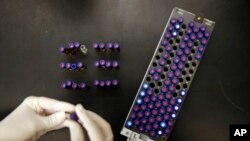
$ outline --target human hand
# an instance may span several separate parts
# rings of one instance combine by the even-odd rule
[[[36,140],[42,135],[49,131],[54,130],[59,128],[61,124],[65,122],[66,116],[66,112],[72,113],[75,109],[75,106],[71,104],[64,102],[44,97],[40,97],[30,96],[25,99],[17,108],[2,121],[0,123],[0,133],[1,141],[25,141],[29,140],[34,141]]]
[[[105,120],[95,113],[91,111],[84,109],[82,105],[78,104],[75,109],[75,111],[77,115],[79,118],[78,123],[72,120],[68,119],[67,118],[61,126],[64,127],[68,127],[70,130],[71,137],[71,141],[84,141],[84,137],[82,129],[80,125],[81,124],[83,128],[85,128],[91,141],[113,141],[113,135],[112,130],[108,122],[105,121]]]

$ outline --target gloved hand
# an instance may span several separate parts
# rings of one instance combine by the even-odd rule
[[[0,140],[3,141],[25,141],[30,140],[34,141],[36,140],[42,135],[49,131],[60,128],[61,125],[66,123],[67,125],[67,122],[65,122],[66,117],[66,113],[64,112],[68,112],[70,113],[74,111],[75,111],[75,106],[71,104],[43,97],[37,97],[31,96],[27,98],[15,109],[15,110],[2,121],[0,123]]]
[[[63,124],[58,128],[64,127],[68,127],[70,130],[71,137],[71,141],[84,141],[84,137],[82,129],[80,125],[81,124],[86,130],[91,141],[113,141],[113,135],[112,130],[108,122],[107,122],[102,118],[98,115],[91,111],[84,109],[82,105],[78,104],[76,107],[75,111],[79,118],[79,120],[80,124],[72,120],[68,119],[65,120]]]

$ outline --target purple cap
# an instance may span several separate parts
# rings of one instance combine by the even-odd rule
[[[189,48],[193,47],[193,42],[192,41],[188,41],[188,43],[187,43]]]
[[[64,69],[66,66],[67,65],[63,62],[61,62],[59,66],[61,66],[59,67]]]
[[[178,82],[177,76],[176,78],[175,76],[172,80],[172,83],[177,84]]]
[[[182,55],[181,57],[181,61],[186,62],[187,58],[185,55]]]
[[[178,68],[181,69],[183,69],[184,68],[184,64],[181,62],[178,63]]]
[[[94,83],[92,83],[96,86],[100,85],[99,84],[99,80],[94,80]]]
[[[178,50],[177,50],[176,54],[179,56],[183,55],[183,51],[180,49]]]
[[[80,47],[80,43],[79,42],[75,42],[74,45],[77,49],[78,48]]]
[[[173,17],[170,21],[171,24],[175,24],[176,23],[176,19],[174,18]]]
[[[119,66],[119,65],[118,61],[113,61],[112,64],[113,69],[114,68],[118,68]]]
[[[62,82],[61,84],[61,88],[66,89],[67,87],[66,83]]]
[[[200,53],[196,53],[195,56],[195,57],[197,60],[201,59],[202,55]]]
[[[177,55],[176,57],[173,58],[174,63],[179,63],[180,59]]]
[[[106,45],[108,49],[112,49],[113,48],[113,44],[111,43],[107,43],[107,45]]]
[[[62,46],[60,46],[59,49],[60,52],[64,53],[65,52],[65,48]]]
[[[82,68],[84,67],[83,63],[81,62],[77,62],[77,67],[81,69]]]
[[[94,64],[95,67],[99,67],[100,65],[99,61],[95,61]]]
[[[117,86],[119,84],[118,80],[112,80],[112,84],[113,86]]]
[[[170,67],[172,71],[173,69],[173,71],[177,69],[177,68],[176,64],[172,64]]]
[[[116,48],[116,50],[120,48],[120,45],[118,43],[114,43],[113,46],[115,50]]]
[[[194,33],[193,33],[191,35],[190,33],[190,38],[193,42],[196,38],[196,37]]]
[[[98,43],[93,43],[92,47],[95,49],[98,49],[99,48]]]
[[[78,88],[78,84],[74,82],[73,82],[71,86],[73,89],[77,89]]]
[[[172,35],[170,34],[172,33],[166,32],[164,36],[165,36],[166,40],[167,39],[171,38]]]
[[[72,83],[72,81],[68,80],[66,82],[67,87],[71,87]]]
[[[106,61],[104,60],[100,60],[99,63],[101,66],[104,66]]]
[[[184,35],[183,38],[183,39],[186,43],[189,39],[189,36],[188,35]]]
[[[192,29],[191,28],[187,28],[186,31],[186,32],[188,35],[192,33]]]
[[[205,48],[203,46],[199,46],[198,49],[198,51],[203,52]]]
[[[110,61],[106,61],[105,66],[108,68],[112,67],[111,66],[111,62]]]
[[[207,40],[203,38],[201,41],[201,44],[206,45],[207,41]]]
[[[192,21],[188,23],[188,26],[191,28],[193,28],[195,25],[196,24]]]
[[[99,43],[99,48],[101,49],[105,49],[105,44],[103,43]]]
[[[167,29],[169,29],[167,30],[171,32],[174,28],[172,25],[169,25]]]
[[[110,85],[111,87],[111,81],[110,80],[106,80],[105,83],[105,85],[109,87]]]
[[[173,73],[175,73],[175,76],[179,77],[181,73],[180,70],[177,70]],[[178,65],[178,67],[179,67],[179,66]]]
[[[162,52],[162,57],[165,59],[169,58],[168,57],[168,53],[164,52],[163,54]]]
[[[187,46],[186,45],[185,42],[181,42],[179,45],[180,48],[183,49]]]
[[[168,42],[166,39],[163,39],[161,42],[162,47],[163,46],[166,46]]]
[[[170,85],[171,83],[170,79],[166,79],[164,82],[165,85]]]
[[[80,83],[79,86],[82,90],[83,89],[87,87],[88,86],[84,83]]]
[[[190,54],[190,49],[189,48],[185,48],[184,51],[185,54],[188,55]]]
[[[105,85],[105,81],[99,81],[99,85],[100,87],[104,87]]]
[[[198,31],[197,36],[200,40],[203,36],[204,35],[200,32],[199,33]]]
[[[73,49],[75,47],[73,43],[69,43],[69,45],[68,45],[70,49]]]
[[[162,66],[166,64],[166,63],[165,59],[160,59],[159,62],[160,65]]]
[[[154,68],[150,68],[149,71],[150,74],[154,74],[155,73],[155,69]]]
[[[70,119],[75,120],[73,121],[78,121],[79,118],[78,117],[76,113],[74,112],[70,114]]]
[[[201,32],[205,32],[206,31],[206,27],[204,25],[199,28],[199,29]]]
[[[205,37],[208,38],[209,38],[210,34],[210,32],[206,31],[204,34]]]
[[[158,67],[157,69],[156,67],[156,71],[159,73],[162,73],[163,72],[163,68],[162,67]]]
[[[174,73],[171,71],[170,70],[167,74],[167,76],[171,78],[172,77],[174,76]]]
[[[65,69],[70,69],[71,67],[71,63],[67,62],[65,67],[67,68]]]
[[[166,50],[170,52],[171,50],[172,52],[172,47],[169,45],[168,45],[164,48],[166,48]]]
[[[158,74],[157,73],[153,75],[153,80],[156,80],[154,81],[159,80],[159,78],[160,78]]]
[[[198,33],[199,32],[199,28],[195,26],[193,29],[194,34],[195,33]]]

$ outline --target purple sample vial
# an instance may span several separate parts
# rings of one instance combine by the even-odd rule
[[[77,66],[78,70],[83,70],[85,68],[83,63],[81,62],[77,62]]]
[[[100,60],[99,63],[101,67],[105,67],[105,62],[107,61],[103,60]]]
[[[81,44],[79,42],[75,42],[74,45],[77,50],[79,48]]]
[[[120,45],[117,43],[113,43],[113,48],[118,51],[120,50]]]
[[[68,49],[72,49],[71,50],[75,48],[74,43],[69,43],[68,47],[70,48]]]
[[[105,83],[106,86],[109,87],[110,87],[112,82],[110,80],[106,80]]]
[[[76,113],[74,112],[70,114],[70,119],[75,120],[73,121],[78,121],[79,118],[78,117]]]
[[[78,84],[74,82],[73,82],[71,86],[73,90],[74,89],[78,89]]]
[[[95,85],[93,86],[99,86],[99,80],[94,80],[93,84]]]
[[[176,19],[174,18],[173,17],[170,21],[170,22],[172,25],[176,24]]]
[[[106,68],[110,68],[112,64],[111,63],[110,61],[106,61],[105,66]]]
[[[180,23],[183,23],[184,22],[184,18],[182,17],[180,17],[176,20]]]
[[[99,61],[95,61],[94,64],[95,67],[100,67],[100,65]]]
[[[71,87],[73,82],[69,80],[66,81],[66,86],[69,87]]]
[[[104,87],[105,85],[105,81],[101,81],[103,80],[99,81],[99,85],[100,87]]]
[[[71,67],[71,63],[68,62],[68,64],[67,62],[65,68],[68,69],[72,68]]]
[[[62,82],[61,84],[61,88],[66,89],[67,89],[67,87],[66,83]]]
[[[61,53],[65,53],[65,49],[62,45],[60,48],[59,46],[59,50]]]
[[[104,51],[105,49],[105,44],[103,43],[99,43],[99,48]]]
[[[88,88],[87,87],[86,83],[83,83],[83,82],[79,84],[79,88],[82,89]]]
[[[113,44],[111,43],[107,43],[106,46],[107,48],[112,50],[113,48]]]
[[[118,80],[112,80],[112,85],[114,86],[118,86],[119,82]]]

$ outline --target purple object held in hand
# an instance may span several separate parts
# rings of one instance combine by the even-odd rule
[[[74,112],[70,114],[70,119],[75,120],[73,121],[78,121],[79,119],[76,113]]]

